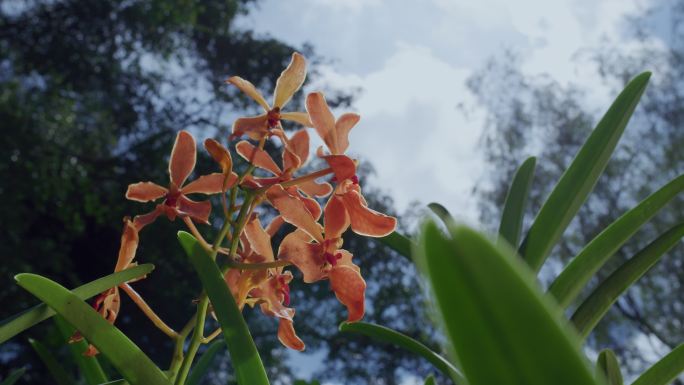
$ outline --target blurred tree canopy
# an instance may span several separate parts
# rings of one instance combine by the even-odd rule
[[[553,253],[554,261],[546,269],[546,277],[554,278],[562,266],[606,226],[641,200],[684,171],[684,27],[684,4],[680,1],[662,0],[625,21],[626,41],[609,41],[599,50],[589,53],[595,62],[599,77],[616,94],[630,78],[645,70],[653,70],[653,78],[604,175]],[[493,229],[497,226],[510,179],[517,167],[529,154],[538,156],[537,169],[531,193],[530,212],[537,212],[551,189],[608,105],[587,104],[587,91],[576,85],[561,85],[546,75],[528,76],[520,71],[521,57],[508,51],[503,57],[496,58],[469,80],[469,86],[487,112],[487,124],[482,140],[489,169],[478,190],[481,197],[481,218]],[[673,250],[617,302],[592,335],[589,342],[596,349],[611,347],[618,353],[631,374],[641,372],[646,364],[645,353],[650,350],[660,356],[684,341],[684,263],[681,244]],[[679,197],[665,209],[622,248],[601,273],[604,279],[620,263],[672,226],[684,221],[684,200]],[[528,214],[525,222],[528,226],[533,218]]]
[[[273,89],[275,80],[287,63],[294,48],[270,36],[260,36],[235,26],[236,17],[249,11],[253,1],[104,1],[88,0],[44,1],[18,0],[0,2],[0,180],[0,211],[3,215],[0,251],[3,262],[0,266],[0,320],[37,302],[13,283],[14,273],[35,271],[70,288],[110,273],[115,263],[123,216],[144,212],[149,208],[123,199],[127,184],[143,180],[166,181],[167,158],[177,130],[188,129],[202,137],[215,136],[225,142],[232,120],[240,114],[255,113],[257,105],[222,83],[227,76],[239,73],[263,90]],[[341,380],[345,383],[395,384],[406,374],[426,375],[431,369],[425,362],[392,347],[376,345],[363,338],[339,334],[335,328],[346,316],[325,283],[293,286],[293,303],[297,309],[295,324],[310,350],[322,360],[313,378]],[[435,346],[436,335],[423,311],[423,298],[412,263],[371,241],[349,235],[344,244],[357,255],[367,281],[369,307],[366,319],[396,328]],[[194,311],[193,301],[200,286],[173,235],[181,224],[161,220],[143,231],[137,259],[158,266],[150,277],[134,285],[168,323],[179,328]],[[25,342],[28,335],[44,341],[66,358],[63,340],[55,334],[50,320],[0,346],[0,378],[14,368],[29,364],[25,384],[49,383],[45,369]],[[253,333],[275,383],[291,383],[297,376],[289,362],[306,366],[307,358],[291,358],[276,339],[276,323],[255,311],[246,310]],[[125,297],[117,325],[163,368],[170,361],[171,344]],[[226,383],[231,370],[225,354],[206,383]],[[391,213],[392,201],[378,191],[366,191],[371,206]],[[351,94],[332,89],[331,99],[348,104]],[[214,168],[207,156],[200,156],[197,168],[203,172]],[[317,63],[311,47],[299,47],[304,54]]]

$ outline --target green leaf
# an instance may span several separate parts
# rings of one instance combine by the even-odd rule
[[[538,213],[523,242],[519,252],[535,272],[539,270],[552,249],[592,190],[603,171],[625,128],[647,84],[651,74],[647,71],[634,78],[618,96],[579,151],[571,164],[563,174]]]
[[[70,377],[65,370],[57,360],[42,343],[33,339],[29,339],[29,343],[47,368],[49,373],[58,385],[73,385],[74,381]]]
[[[396,231],[384,237],[376,238],[375,239],[402,255],[410,259],[412,255],[411,251],[412,249],[412,241],[405,236]]]
[[[22,377],[26,370],[26,369],[27,368],[23,367],[14,371],[0,383],[0,385],[13,385]]]
[[[600,352],[597,361],[597,373],[607,380],[607,385],[623,385],[623,380],[618,361],[614,353],[611,349],[605,349]]]
[[[98,360],[97,356],[84,356],[83,353],[88,347],[88,342],[84,339],[67,344],[71,353],[71,355],[88,385],[97,385],[109,381],[102,368]],[[74,334],[75,330],[64,318],[58,315],[54,319],[56,324],[65,342]]]
[[[452,379],[455,384],[464,383],[464,379],[461,373],[447,360],[423,344],[404,334],[383,326],[375,324],[362,322],[355,322],[351,323],[345,322],[340,325],[339,330],[343,332],[356,332],[370,337],[382,342],[389,343],[403,348],[426,359],[444,374]]]
[[[188,233],[181,231],[177,235],[181,244],[198,274],[205,290],[212,304],[213,308],[222,330],[235,371],[238,384],[243,385],[268,385],[269,383],[266,372],[247,325],[224,279],[219,268],[193,236]]]
[[[684,189],[684,175],[680,175],[618,218],[587,244],[579,254],[573,258],[551,285],[548,290],[551,295],[556,298],[561,307],[565,308],[571,303],[600,268],[640,227],[646,223],[662,208]]]
[[[586,338],[618,298],[635,282],[657,263],[664,254],[679,242],[684,235],[684,223],[670,229],[644,248],[635,254],[632,258],[625,262],[597,287],[582,303],[576,310],[571,319],[581,337]]]
[[[40,299],[68,321],[104,355],[127,381],[134,385],[168,385],[168,380],[162,372],[142,351],[119,330],[108,322],[89,305],[72,292],[58,284],[46,278],[33,274],[24,273],[14,276],[19,285]]]
[[[430,375],[429,375],[426,379],[424,383],[424,385],[437,385],[434,376]]]
[[[680,373],[684,372],[684,344],[681,344],[656,363],[635,380],[631,385],[665,385],[671,383]]]
[[[535,171],[536,161],[536,157],[528,157],[520,166],[516,172],[507,194],[499,228],[499,236],[506,241],[514,248],[518,247],[524,215],[530,189]]]
[[[447,225],[455,223],[454,219],[448,210],[442,205],[435,202],[433,202],[427,205],[430,210],[436,215]]]
[[[151,272],[155,267],[151,264],[142,264],[101,278],[73,289],[73,293],[81,299],[87,299],[121,283],[143,276]],[[23,331],[35,325],[40,322],[53,316],[56,313],[45,304],[40,304],[4,320],[0,324],[0,345],[4,342]]]
[[[459,360],[461,368],[470,385],[549,385],[600,384],[582,353],[576,336],[554,303],[538,289],[534,275],[519,258],[514,258],[514,251],[507,247],[496,246],[475,231],[463,226],[450,226],[451,239],[446,238],[433,222],[428,222],[422,231],[419,244],[429,280],[450,341]]]
[[[217,355],[225,346],[225,340],[216,340],[208,347],[192,370],[186,382],[186,385],[199,385],[208,370],[212,365]]]

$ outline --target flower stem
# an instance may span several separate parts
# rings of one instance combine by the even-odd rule
[[[131,287],[126,283],[122,283],[119,287],[124,291],[152,322],[155,326],[168,336],[174,339],[178,338],[179,334],[166,324],[151,308],[137,292]]]

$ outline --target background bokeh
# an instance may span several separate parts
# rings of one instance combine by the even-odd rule
[[[199,138],[214,137],[225,143],[233,119],[256,111],[257,105],[223,83],[230,74],[246,77],[267,92],[296,49],[307,56],[311,67],[305,90],[322,89],[339,111],[356,110],[363,120],[351,133],[351,152],[361,159],[364,192],[372,207],[399,215],[403,232],[411,233],[430,200],[443,203],[459,218],[486,230],[495,229],[508,181],[516,166],[528,155],[539,156],[530,212],[535,210],[614,96],[630,77],[646,69],[654,71],[653,81],[604,176],[542,275],[550,278],[568,258],[623,211],[684,170],[684,3],[676,0],[612,1],[481,1],[328,1],[30,1],[7,0],[0,2],[0,270],[0,320],[32,305],[35,301],[13,283],[14,273],[37,272],[72,287],[109,273],[114,265],[123,217],[149,209],[122,198],[128,184],[142,180],[166,181],[166,161],[177,130],[189,129]],[[307,344],[306,353],[287,352],[275,338],[276,322],[248,309],[247,318],[274,382],[288,385],[296,379],[316,379],[329,384],[411,384],[433,371],[427,363],[395,348],[337,332],[337,325],[346,315],[325,283],[293,286],[293,303],[297,309],[296,327]],[[615,349],[631,377],[684,339],[684,250],[680,244],[616,305],[589,340],[588,355],[606,346]],[[349,235],[344,244],[357,256],[369,285],[366,320],[396,328],[438,349],[439,335],[429,316],[420,283],[411,262],[373,241]],[[193,311],[199,284],[172,235],[181,222],[160,221],[143,232],[138,259],[158,266],[153,275],[135,286],[170,324],[179,328]],[[51,322],[46,322],[0,346],[0,379],[17,366],[28,365],[27,384],[50,384],[46,371],[26,342],[29,336],[43,341],[68,362],[68,355]],[[167,366],[171,344],[125,297],[118,325],[160,365]],[[684,219],[684,201],[678,199],[620,252],[615,262],[648,243],[655,234]],[[205,383],[224,384],[232,375],[226,353]],[[213,170],[210,160],[202,154],[197,172]]]

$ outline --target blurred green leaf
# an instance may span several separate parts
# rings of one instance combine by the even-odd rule
[[[217,355],[225,346],[225,340],[216,340],[208,347],[192,370],[186,382],[186,385],[199,385],[209,369],[212,365]]]
[[[343,332],[356,332],[373,338],[380,341],[396,345],[423,357],[431,363],[445,375],[451,378],[455,384],[465,383],[462,374],[447,360],[418,341],[404,334],[383,326],[375,324],[362,322],[345,322],[340,325],[339,330]]]
[[[421,233],[419,245],[432,289],[450,341],[460,362],[460,366],[470,385],[549,385],[600,384],[581,352],[577,338],[554,303],[539,290],[534,276],[521,260],[513,257],[514,251],[506,247],[497,247],[475,231],[463,226],[453,226],[449,229],[453,239],[446,238],[433,222],[428,222]]]
[[[390,234],[384,237],[376,238],[375,239],[407,258],[411,259],[412,242],[409,238],[395,231]]]
[[[603,349],[600,353],[597,359],[597,372],[604,377],[607,381],[607,385],[623,385],[623,380],[619,364],[616,357],[614,353],[611,349]]]
[[[23,367],[21,368],[16,370],[9,374],[9,376],[3,380],[0,384],[1,385],[14,385],[24,374],[26,370],[27,369]]]
[[[424,385],[436,385],[436,382],[434,376],[430,375],[425,379]]]
[[[579,151],[573,161],[563,174],[543,205],[528,232],[520,248],[519,253],[527,262],[534,272],[538,271],[564,231],[592,190],[611,156],[651,76],[650,72],[645,72],[634,78],[618,96]]]
[[[52,377],[58,385],[74,385],[74,381],[69,376],[66,371],[48,349],[43,344],[38,341],[33,339],[29,339],[29,343],[47,368]]]
[[[536,161],[536,157],[529,157],[520,165],[514,176],[506,197],[505,203],[499,228],[499,236],[506,241],[514,248],[519,247],[519,240],[523,223],[524,213],[527,203],[530,189],[535,171]]]
[[[454,219],[448,210],[442,205],[435,202],[433,202],[427,205],[429,209],[447,225],[454,223]]]
[[[127,381],[134,385],[168,385],[168,380],[162,372],[142,351],[119,330],[108,322],[89,305],[72,292],[58,284],[46,278],[33,274],[24,273],[14,276],[19,285],[44,302],[67,320],[104,355]]]
[[[558,302],[563,309],[571,303],[600,268],[640,227],[646,223],[661,209],[684,189],[684,175],[680,175],[618,218],[587,244],[568,264],[547,290]]]
[[[68,343],[69,348],[72,357],[76,363],[83,377],[88,385],[96,385],[107,382],[108,379],[99,362],[97,356],[86,356],[82,354],[88,349],[88,342],[84,339]],[[65,342],[74,334],[75,330],[62,316],[58,315],[54,317],[55,322]]]
[[[143,264],[98,279],[73,289],[73,293],[81,299],[85,300],[121,283],[143,276],[149,273],[154,269],[154,265],[150,264]],[[20,313],[2,321],[0,328],[0,344],[6,341],[14,336],[44,320],[53,316],[56,313],[45,304],[39,304]]]
[[[684,235],[684,223],[670,229],[644,248],[635,254],[632,258],[625,262],[598,286],[582,303],[576,310],[571,319],[581,337],[586,338],[617,299],[635,282],[657,263],[664,254],[679,242]]]
[[[681,344],[647,370],[632,383],[632,385],[665,385],[671,383],[680,373],[684,372],[684,344]]]
[[[193,236],[186,232],[180,231],[177,236],[181,244],[198,274],[213,307],[216,316],[223,331],[223,335],[225,339],[235,371],[238,384],[243,385],[269,385],[268,377],[247,325],[224,279],[219,268]]]

